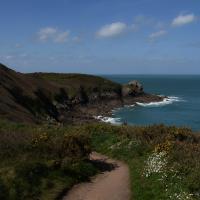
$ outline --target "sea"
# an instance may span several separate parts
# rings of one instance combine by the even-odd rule
[[[200,130],[200,75],[103,75],[103,77],[122,84],[127,83],[132,80],[137,80],[142,83],[145,92],[155,94],[167,96],[168,98],[161,102],[152,103],[139,103],[135,106],[127,106],[120,108],[114,109],[112,113],[112,117],[99,117],[104,121],[116,124],[120,124],[125,122],[132,125],[147,125],[160,124],[173,125],[181,127],[186,127],[190,128],[194,131]]]

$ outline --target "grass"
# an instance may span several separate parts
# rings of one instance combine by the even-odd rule
[[[104,78],[98,76],[82,74],[69,74],[49,73],[35,73],[33,74],[29,74],[29,76],[32,76],[41,78],[47,81],[53,82],[53,83],[63,87],[65,88],[68,94],[69,98],[71,98],[75,96],[81,92],[80,89],[84,90],[85,94],[88,96],[92,93],[98,93],[100,94],[106,92],[115,92],[115,93],[120,95],[121,93],[121,85]]]
[[[165,200],[169,199],[178,200],[193,200],[200,199],[200,137],[189,129],[185,128],[168,127],[163,125],[157,125],[146,127],[124,126],[115,126],[101,123],[93,124],[87,124],[79,126],[71,126],[27,125],[11,123],[6,121],[0,121],[0,157],[1,161],[0,166],[0,199],[11,200],[27,200],[31,199],[52,200],[58,199],[76,183],[83,182],[88,180],[99,171],[88,159],[90,152],[94,150],[101,153],[117,159],[122,160],[128,164],[130,170],[132,199],[141,200]]]
[[[89,128],[92,133],[93,148],[97,151],[123,161],[129,165],[131,180],[132,199],[143,200],[147,200],[151,199],[156,200],[164,200],[171,199],[175,200],[196,199],[200,199],[200,181],[199,177],[200,173],[199,171],[200,167],[200,141],[198,136],[193,134],[189,129],[185,128],[167,127],[163,125],[160,125],[148,127],[132,127],[128,126],[118,127],[113,127],[109,125],[95,125],[93,132],[91,126]]]

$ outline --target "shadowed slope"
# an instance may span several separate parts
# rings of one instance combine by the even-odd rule
[[[163,99],[155,95],[145,94],[142,86],[138,81],[133,81],[125,85],[121,85],[101,77],[91,75],[79,74],[69,74],[47,73],[39,73],[25,74],[13,71],[0,63],[0,117],[14,121],[21,122],[29,122],[40,123],[45,121],[53,123],[57,122],[72,123],[79,123],[91,121],[95,121],[94,116],[101,115],[108,115],[113,108],[120,107],[126,104],[127,105],[134,104],[136,101],[141,102],[159,101]]]
[[[85,105],[94,101],[106,98],[106,99],[113,98],[120,98],[120,85],[99,77],[79,74],[62,74],[44,73],[24,74],[13,71],[0,63],[0,116],[15,121],[22,121],[35,122],[46,119],[50,119],[58,121],[62,121],[65,116],[64,116],[67,112],[71,112],[77,105]]]

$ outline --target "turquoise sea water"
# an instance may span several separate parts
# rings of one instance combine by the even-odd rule
[[[194,130],[200,130],[200,76],[196,75],[105,75],[103,76],[109,79],[121,83],[127,83],[131,80],[136,80],[140,81],[143,85],[145,91],[151,93],[165,95],[170,96],[169,100],[161,103],[155,104],[144,104],[138,105],[134,107],[127,107],[115,110],[113,113],[114,122],[123,123],[125,120],[128,124],[145,125],[163,123],[169,125],[186,126],[191,128]]]

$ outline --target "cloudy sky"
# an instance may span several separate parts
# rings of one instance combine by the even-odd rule
[[[100,74],[193,74],[200,74],[200,0],[16,0],[0,0],[1,9],[0,16],[0,62],[1,62],[19,71],[26,72],[40,71],[63,72],[74,72]]]

